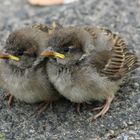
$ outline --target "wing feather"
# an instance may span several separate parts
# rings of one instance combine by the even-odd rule
[[[127,73],[135,69],[140,66],[138,63],[137,57],[133,53],[129,52],[128,48],[125,42],[121,37],[107,29],[104,28],[88,27],[83,28],[90,33],[95,41],[99,38],[100,38],[100,35],[103,35],[101,36],[102,38],[104,33],[104,37],[103,40],[106,40],[104,39],[105,37],[107,42],[106,44],[108,45],[103,45],[106,43],[104,42],[103,41],[102,46],[99,46],[97,45],[101,43],[96,43],[96,46],[97,50],[96,54],[92,59],[94,66],[96,66],[97,70],[104,74],[108,77],[117,79],[122,77],[123,76]],[[109,57],[105,56],[104,53],[108,54],[109,54]],[[98,47],[102,47],[104,49],[98,49]],[[102,62],[104,57],[105,61],[101,63]],[[100,56],[101,54],[102,56],[102,57]],[[101,38],[100,41],[102,40]],[[101,50],[102,52],[99,51]],[[96,59],[94,58],[97,57]],[[97,67],[100,66],[99,68]],[[98,60],[99,58],[100,60]],[[98,61],[98,65],[97,63]],[[108,53],[107,52],[108,50]]]
[[[111,41],[113,46],[112,49],[112,54],[109,60],[108,59],[108,63],[105,66],[103,70],[103,72],[112,76],[112,78],[114,77],[118,77],[118,79],[121,75],[121,77],[130,71],[136,68],[137,61],[137,57],[133,53],[129,52],[126,44],[124,40],[116,34],[111,32],[112,31],[107,30],[103,30],[107,33],[107,37],[108,36],[110,41]]]

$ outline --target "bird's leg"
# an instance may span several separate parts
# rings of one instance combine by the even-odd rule
[[[36,116],[40,116],[49,106],[50,105],[51,110],[52,108],[52,102],[50,101],[46,101],[42,103],[41,103],[36,113],[35,114]]]
[[[80,111],[81,103],[77,103],[76,110],[77,113],[80,114]]]
[[[11,107],[13,103],[14,99],[14,95],[13,97],[9,92],[6,96],[8,99],[8,106]]]
[[[76,111],[80,116],[81,114],[81,110],[80,112],[81,106],[81,105],[85,105],[85,103],[78,103],[77,102]]]
[[[8,101],[8,105],[11,107],[13,103],[14,99],[14,96],[10,95]]]
[[[114,97],[108,97],[106,101],[105,105],[99,108],[96,108],[95,110],[99,109],[103,109],[101,111],[92,118],[92,121],[96,120],[97,118],[101,116],[102,118],[104,116],[109,109],[111,103]],[[93,109],[93,110],[94,110],[95,109]]]

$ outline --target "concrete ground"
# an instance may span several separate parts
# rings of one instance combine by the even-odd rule
[[[48,111],[44,112],[42,116],[38,117],[32,116],[38,106],[37,104],[31,105],[19,102],[15,102],[13,107],[10,109],[7,104],[7,100],[6,100],[2,90],[0,92],[0,140],[71,140],[110,140],[140,140],[140,76],[139,69],[131,74],[130,79],[126,84],[122,86],[113,102],[109,111],[104,118],[101,118],[92,123],[87,119],[96,113],[88,111],[94,106],[101,105],[101,104],[94,103],[89,105],[83,106],[81,110],[81,116],[75,112],[75,105],[63,99],[55,103],[52,110],[48,109]],[[42,7],[30,6],[26,0],[0,0],[0,45],[3,46],[6,39],[10,32],[18,28],[35,23],[50,23],[54,20],[59,20],[60,23],[66,26],[71,25],[97,25],[104,26],[114,31],[119,32],[121,36],[125,39],[128,44],[129,48],[136,52],[136,53],[140,59],[140,0],[82,0],[78,3],[67,5],[62,6]]]

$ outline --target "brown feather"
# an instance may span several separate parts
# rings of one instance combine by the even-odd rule
[[[111,48],[110,49],[106,48],[109,46],[104,46],[106,47],[102,50],[100,52],[99,48],[95,54],[94,52],[94,56],[91,61],[92,61],[91,63],[96,67],[97,71],[103,73],[110,78],[120,78],[129,72],[139,67],[138,60],[137,62],[137,58],[134,53],[129,52],[126,44],[124,40],[116,34],[111,32],[110,30],[104,28],[88,27],[83,28],[91,34],[89,35],[92,35],[94,40],[96,41],[97,38],[100,37],[100,34],[104,34],[106,36]],[[100,47],[97,43],[97,48]],[[104,47],[102,46],[101,46],[102,48]]]
[[[135,55],[134,54],[129,52],[127,48],[127,46],[122,38],[118,36],[110,31],[111,32],[105,30],[103,31],[107,32],[107,36],[111,39],[110,40],[112,43],[114,47],[112,49],[112,53],[111,57],[103,70],[103,72],[107,74],[107,73],[112,74],[112,78],[113,76],[118,77],[119,77],[124,75],[132,70],[136,69],[135,68],[136,62],[137,64],[137,59]],[[114,66],[115,63],[115,68]]]

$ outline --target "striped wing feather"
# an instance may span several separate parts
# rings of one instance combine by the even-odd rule
[[[109,30],[105,30],[104,28],[104,30],[112,43],[113,43],[113,47],[114,46],[111,51],[112,51],[110,59],[109,59],[107,64],[105,66],[103,70],[103,74],[104,73],[110,77],[114,78],[118,78],[122,77],[122,76],[138,67],[139,67],[137,60],[137,57],[132,53],[128,51],[127,46],[123,39],[114,33],[113,33]]]
[[[49,26],[45,24],[36,24],[32,25],[32,28],[36,28],[40,30],[49,34],[53,33],[53,31],[55,31],[56,29],[56,31],[63,28],[63,27],[60,23],[53,21],[55,22],[51,22],[53,23]]]

